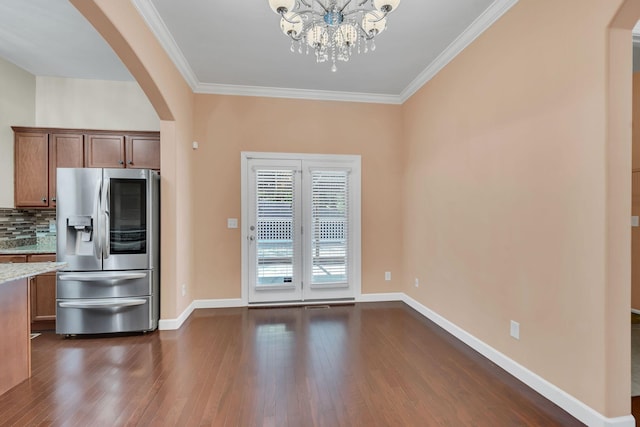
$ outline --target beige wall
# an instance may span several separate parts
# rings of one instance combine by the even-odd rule
[[[629,281],[624,282],[624,269],[630,270],[628,247],[619,254],[623,279],[610,284],[608,207],[628,206],[630,157],[629,145],[623,145],[620,163],[612,164],[607,143],[608,26],[621,1],[571,0],[522,0],[404,105],[406,128],[404,222],[407,226],[404,235],[404,290],[414,298],[529,369],[609,417],[629,414],[629,358],[628,319],[613,330],[607,300],[611,293],[623,301],[613,308],[628,318]],[[509,337],[509,320],[520,322],[520,341]],[[618,179],[620,191],[628,194],[613,199],[609,180]],[[607,349],[609,332],[621,337],[618,348]],[[622,180],[607,173],[613,166],[622,172]],[[415,277],[420,278],[420,288],[411,286]]]
[[[0,208],[14,207],[14,153],[13,149],[14,141],[13,132],[10,126],[33,126],[35,118],[35,95],[36,81],[33,75],[9,62],[0,58]]]
[[[208,95],[196,95],[195,138],[201,145],[194,153],[193,183],[194,205],[192,220],[196,227],[194,277],[196,299],[228,298],[241,298],[241,265],[240,236],[242,225],[237,229],[226,229],[226,218],[240,218],[240,152],[245,151],[335,154],[354,154],[362,156],[362,289],[363,293],[392,292],[400,286],[401,255],[401,197],[402,123],[400,106],[336,102],[330,102]],[[392,271],[393,282],[384,282],[384,271]]]
[[[640,72],[633,73],[633,87],[632,106],[633,110],[632,145],[632,167],[634,171],[632,184],[632,215],[636,216],[640,216]],[[640,310],[640,227],[636,228],[632,228],[632,278],[631,301],[631,307],[636,310]],[[636,49],[634,49],[634,61],[635,59],[635,53]],[[637,59],[640,63],[640,58]]]
[[[35,121],[36,126],[47,127],[57,127],[124,130],[159,130],[160,126],[158,117],[147,97],[136,82],[93,80],[37,76],[36,81],[36,98]]]

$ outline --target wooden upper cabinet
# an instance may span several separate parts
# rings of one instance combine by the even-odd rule
[[[126,154],[126,168],[151,169],[160,169],[160,138],[152,136],[126,136],[125,140]]]
[[[125,168],[125,150],[124,135],[89,135],[86,135],[86,166],[92,168]]]
[[[14,149],[15,158],[14,169],[15,179],[14,194],[16,207],[49,207],[49,177],[48,132],[32,132],[16,131],[14,135],[15,141]]]
[[[117,168],[160,169],[160,132],[95,130],[25,127],[14,126],[15,162],[14,166],[15,180],[14,184],[15,206],[29,208],[56,208],[56,184],[57,168],[80,168],[84,167],[101,168]]]
[[[61,130],[57,133],[45,128],[36,128],[14,127],[15,149],[15,181],[14,190],[16,207],[28,207],[51,208],[55,207],[56,191],[56,167],[84,167],[84,135],[80,132],[73,133],[67,130]]]
[[[49,137],[49,183],[50,205],[51,207],[55,206],[56,198],[56,174],[57,168],[81,168],[85,166],[84,157],[84,137],[82,133],[72,134],[58,134],[52,133]]]
[[[160,139],[158,133],[149,134],[105,135],[107,134],[86,135],[86,142],[85,147],[87,167],[122,168],[155,169],[160,169]]]

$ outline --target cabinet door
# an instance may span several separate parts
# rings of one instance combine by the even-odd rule
[[[15,207],[49,207],[49,181],[48,138],[48,134],[39,132],[15,132],[15,185],[14,189],[15,193]]]
[[[160,169],[160,138],[153,136],[126,136],[126,150],[127,168],[150,169]]]
[[[55,328],[56,310],[56,276],[55,272],[43,274],[30,278],[30,296],[31,330],[46,330]],[[27,256],[27,262],[51,262],[56,260],[56,254],[33,254]]]
[[[31,281],[31,322],[50,322],[55,320],[56,316],[56,273],[47,273],[33,277]]]
[[[124,136],[110,135],[86,135],[86,166],[93,168],[125,168],[125,149]]]
[[[72,168],[80,168],[84,167],[84,138],[82,134],[54,134],[49,135],[49,187],[50,207],[56,206],[56,169],[59,167]]]

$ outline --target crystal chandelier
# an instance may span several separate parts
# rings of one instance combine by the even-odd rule
[[[354,52],[361,53],[375,50],[374,38],[386,29],[386,18],[389,13],[396,9],[401,0],[268,0],[272,10],[281,16],[280,26],[283,32],[291,38],[291,51],[300,53],[314,51],[318,63],[331,60],[333,72],[337,71],[336,61],[348,61]]]

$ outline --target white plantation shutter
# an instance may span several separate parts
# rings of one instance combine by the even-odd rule
[[[348,274],[349,268],[349,170],[311,170],[311,229],[312,285],[328,285],[347,284],[349,280]]]
[[[256,224],[257,266],[257,286],[287,285],[292,283],[293,273],[295,210],[294,190],[295,182],[295,170],[256,170],[256,195],[257,219]]]

